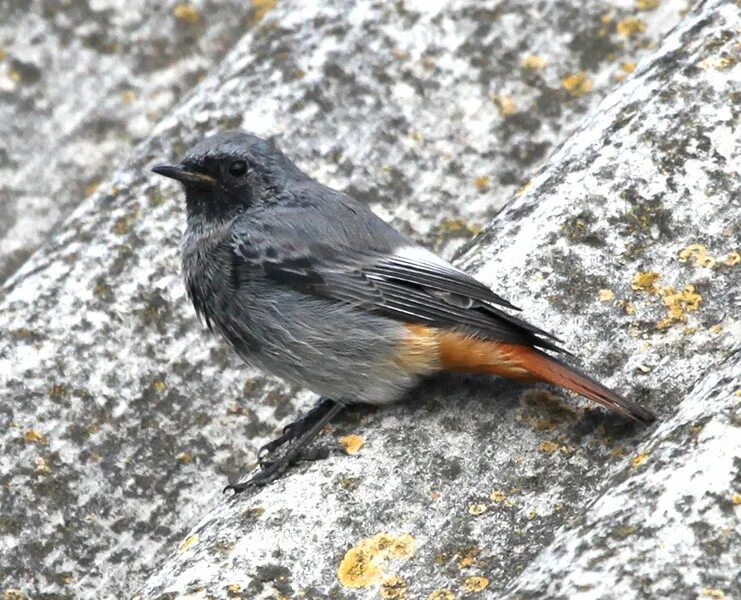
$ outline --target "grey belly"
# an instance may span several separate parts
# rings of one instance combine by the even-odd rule
[[[382,404],[396,401],[417,382],[417,376],[404,370],[393,360],[405,330],[400,323],[341,304],[291,291],[255,283],[213,307],[212,320],[216,329],[248,363],[286,380],[338,401]]]

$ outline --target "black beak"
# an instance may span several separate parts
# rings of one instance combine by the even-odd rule
[[[213,185],[217,182],[214,178],[208,175],[190,170],[180,165],[163,165],[153,166],[152,171],[160,175],[174,179],[183,182],[205,185]]]

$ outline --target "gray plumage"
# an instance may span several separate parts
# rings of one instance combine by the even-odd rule
[[[210,329],[222,335],[246,362],[338,401],[357,401],[377,404],[397,400],[427,372],[410,372],[394,359],[407,331],[404,322],[451,327],[500,341],[554,348],[546,333],[500,310],[496,305],[514,308],[479,282],[410,241],[353,198],[313,181],[269,142],[237,130],[208,138],[193,148],[182,160],[183,169],[201,178],[186,184],[187,226],[182,242],[182,262],[186,287],[196,309]]]

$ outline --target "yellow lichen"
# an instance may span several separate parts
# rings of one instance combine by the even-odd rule
[[[50,472],[50,468],[47,460],[43,457],[37,457],[35,460],[36,472],[42,473],[46,473]]]
[[[631,459],[631,464],[633,468],[637,468],[644,464],[648,459],[650,455],[650,451],[644,451],[639,453]]]
[[[476,545],[472,545],[464,549],[459,552],[458,563],[459,568],[464,569],[468,568],[474,565],[480,552],[480,548]]]
[[[574,97],[579,97],[591,91],[592,87],[591,81],[584,71],[580,71],[578,72],[567,76],[562,79],[562,86],[568,93]]]
[[[702,590],[703,595],[709,597],[722,599],[726,597],[725,592],[719,589],[715,588],[707,588],[707,587]]]
[[[687,312],[693,312],[698,310],[702,300],[702,298],[693,285],[687,285],[683,290],[677,291],[672,287],[662,287],[658,291],[667,310],[667,316],[656,324],[658,329],[666,329],[676,323],[687,321]]]
[[[741,493],[735,493],[731,495],[731,500],[734,505],[741,505]]]
[[[638,290],[647,292],[652,294],[657,293],[658,289],[655,282],[661,277],[657,272],[637,272],[634,276],[631,285],[633,290]]]
[[[385,600],[406,600],[407,596],[407,586],[405,581],[399,576],[391,576],[384,579],[380,592],[380,596]]]
[[[229,594],[234,595],[239,594],[241,591],[241,585],[237,583],[233,583],[228,585],[227,586],[227,590]]]
[[[275,8],[276,4],[276,0],[252,0],[252,6],[254,11],[253,15],[253,21],[256,22],[262,20],[266,14]]]
[[[500,503],[504,502],[507,498],[506,493],[500,489],[496,489],[491,492],[490,497],[492,501],[496,503]]]
[[[464,232],[464,231],[475,235],[481,232],[483,228],[480,224],[468,222],[467,220],[450,218],[444,220],[440,223],[439,228],[441,231],[451,233]],[[474,183],[476,183],[475,179]]]
[[[600,289],[598,292],[598,297],[599,301],[603,302],[607,302],[612,300],[615,298],[615,294],[612,290],[608,289]]]
[[[635,17],[628,17],[618,22],[616,26],[616,30],[618,33],[627,37],[632,36],[645,31],[646,25],[644,21]]]
[[[507,95],[498,95],[494,96],[494,100],[497,105],[500,115],[505,117],[513,114],[517,112],[517,108],[515,103],[512,97]]]
[[[338,568],[338,579],[344,587],[363,588],[368,587],[381,581],[383,577],[386,563],[389,559],[396,559],[405,560],[414,555],[416,543],[413,537],[409,533],[400,534],[380,533],[371,538],[364,538],[346,552]]]
[[[193,455],[187,452],[182,452],[177,456],[177,460],[182,464],[186,465],[191,463],[193,460]]]
[[[31,443],[48,444],[48,438],[40,432],[34,429],[30,429],[24,432],[23,437],[26,442]]]
[[[716,262],[715,258],[708,254],[707,249],[703,244],[691,244],[679,252],[678,258],[680,262],[686,262],[692,259],[696,267],[697,266],[711,268],[715,266]]]
[[[482,503],[474,503],[469,506],[468,512],[472,515],[477,516],[482,514],[488,510],[487,505]]]
[[[711,333],[715,334],[719,334],[722,330],[722,325],[720,324],[713,324],[709,329]]]
[[[200,20],[200,14],[197,8],[190,4],[176,4],[172,12],[175,18],[183,22],[191,24],[197,24]]]
[[[430,593],[427,600],[455,600],[455,596],[451,590],[447,589],[438,589]]]
[[[531,70],[541,70],[546,66],[547,62],[543,57],[533,54],[525,56],[522,62],[523,68]]]
[[[18,589],[9,588],[4,591],[3,596],[3,600],[24,600],[25,596],[22,591]]]
[[[730,252],[724,260],[724,264],[728,266],[734,266],[741,263],[741,254],[738,252]]]
[[[621,64],[621,68],[623,72],[627,74],[631,73],[635,70],[636,66],[636,62],[625,62]]]
[[[155,391],[159,393],[161,393],[165,391],[167,387],[165,382],[159,379],[154,381],[152,385]]]
[[[358,435],[352,434],[350,435],[343,436],[339,439],[339,443],[344,447],[346,453],[350,455],[357,453],[364,445],[364,439]]]
[[[553,441],[549,441],[545,440],[539,444],[539,451],[546,453],[551,453],[555,452],[559,450],[561,446],[557,442]]]
[[[489,189],[490,185],[490,178],[485,175],[481,175],[474,178],[474,184],[477,189],[481,191],[485,191]]]
[[[644,11],[651,11],[656,9],[660,4],[662,0],[636,0],[636,9]]]
[[[183,553],[194,546],[198,544],[200,540],[199,534],[192,534],[185,539],[178,547],[178,553]]]
[[[467,592],[480,592],[487,588],[489,584],[488,578],[481,576],[471,576],[466,579],[464,583],[464,590]]]

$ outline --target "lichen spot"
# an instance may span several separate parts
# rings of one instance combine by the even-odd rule
[[[657,289],[656,282],[660,277],[659,273],[653,272],[637,272],[634,276],[631,285],[632,289],[638,291],[643,291],[649,293],[657,293]]]
[[[199,543],[200,539],[199,534],[192,534],[183,541],[178,548],[178,553],[182,554]]]
[[[464,583],[464,590],[467,592],[480,592],[487,588],[489,584],[488,578],[481,576],[471,576],[466,579]]]
[[[580,71],[576,73],[568,75],[562,79],[562,86],[572,97],[579,97],[591,91],[592,87],[591,81],[584,71]]]
[[[716,259],[708,253],[707,248],[701,244],[690,244],[679,252],[678,259],[681,262],[685,262],[692,261],[695,266],[700,267],[713,268],[716,263]]]
[[[364,445],[364,440],[360,435],[349,434],[351,435],[342,436],[339,440],[339,442],[345,450],[346,453],[350,455],[357,453]]]
[[[616,31],[621,35],[628,37],[644,32],[646,29],[646,23],[641,19],[634,17],[628,17],[618,22],[616,26]]]
[[[381,598],[385,600],[407,600],[407,586],[405,581],[399,576],[391,576],[384,579],[380,592]]]
[[[413,556],[416,548],[416,541],[409,533],[393,534],[384,532],[376,535],[371,538],[364,538],[346,552],[338,568],[338,579],[343,587],[360,588],[365,588],[381,582],[384,578],[387,564],[390,559],[401,560],[407,560]]]
[[[650,452],[648,451],[643,451],[634,456],[631,462],[631,466],[634,468],[637,468],[643,465],[648,459]]]

